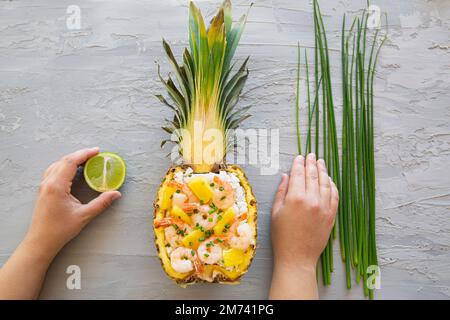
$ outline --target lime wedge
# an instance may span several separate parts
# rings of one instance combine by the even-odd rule
[[[126,166],[124,160],[119,155],[108,152],[102,152],[87,161],[84,167],[84,176],[87,183],[90,187],[96,191],[101,192],[111,191],[119,189],[124,184],[126,173]]]

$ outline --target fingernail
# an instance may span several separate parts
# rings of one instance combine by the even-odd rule
[[[90,149],[93,151],[99,151],[99,147],[94,147]]]
[[[302,155],[298,155],[297,158],[300,164],[303,164],[304,162],[304,157]]]
[[[121,193],[117,191],[112,195],[112,199],[115,200],[119,199],[121,197]]]
[[[320,164],[322,166],[324,167],[322,168],[326,168],[325,163],[323,159],[320,159],[317,161],[319,165]]]
[[[308,156],[309,159],[314,160],[316,159],[316,155],[314,153],[310,153]]]

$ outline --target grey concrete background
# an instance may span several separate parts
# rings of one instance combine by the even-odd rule
[[[49,164],[64,154],[86,146],[99,146],[103,149],[117,152],[125,158],[129,169],[122,199],[85,229],[82,234],[64,249],[50,268],[41,297],[45,299],[63,298],[118,299],[266,298],[269,287],[272,261],[269,233],[269,214],[273,194],[280,175],[261,176],[258,167],[246,166],[247,171],[259,203],[259,250],[249,272],[238,286],[200,285],[184,289],[178,287],[166,277],[155,254],[151,224],[151,207],[155,192],[169,164],[158,144],[166,135],[159,127],[169,112],[153,96],[163,90],[157,78],[155,61],[163,62],[163,73],[169,72],[161,45],[162,36],[171,42],[178,57],[186,43],[187,2],[183,0],[145,1],[28,0],[0,2],[0,264],[5,261],[23,237],[28,227],[41,174]],[[450,295],[450,97],[449,25],[450,7],[448,0],[373,1],[389,14],[390,38],[382,52],[376,83],[377,238],[382,271],[382,289],[376,293],[376,298],[401,298],[449,299]],[[236,57],[241,60],[251,54],[250,75],[240,106],[253,105],[253,116],[244,124],[246,128],[280,128],[280,171],[287,171],[295,153],[294,104],[296,41],[307,47],[313,45],[311,4],[307,1],[257,0],[253,8]],[[326,1],[321,2],[335,62],[333,68],[337,104],[339,109],[339,36],[342,13],[355,13],[364,6],[365,0]],[[330,288],[321,288],[321,297],[327,299],[343,298],[359,299],[363,297],[361,288],[346,290],[336,241],[335,246],[335,270]],[[82,290],[66,290],[66,268],[74,263],[82,269]],[[66,23],[68,4],[81,7],[81,30],[67,30]],[[79,180],[75,192],[85,201],[94,195]],[[210,16],[221,1],[200,2],[204,13]],[[236,16],[246,11],[250,1],[234,1]]]

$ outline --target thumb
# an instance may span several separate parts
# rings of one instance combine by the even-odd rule
[[[288,188],[289,176],[288,178],[287,174],[283,174],[281,180],[277,193],[276,193],[272,209],[272,215],[276,213],[281,207],[284,202]]]
[[[83,206],[83,213],[90,217],[90,218],[94,218],[95,217],[101,213],[110,206],[113,202],[115,200],[121,197],[121,193],[118,191],[108,191],[110,192],[105,192],[101,194],[96,198],[92,200],[88,203]]]

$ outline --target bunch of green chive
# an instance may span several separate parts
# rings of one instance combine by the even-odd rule
[[[378,266],[375,231],[375,174],[374,151],[374,103],[373,92],[375,71],[380,49],[386,38],[380,41],[378,28],[373,32],[370,53],[366,53],[366,44],[369,40],[368,23],[369,13],[365,10],[361,17],[355,17],[349,31],[346,31],[345,14],[342,22],[341,50],[343,106],[342,115],[342,153],[340,158],[332,88],[328,42],[318,1],[314,0],[313,5],[315,43],[314,50],[314,102],[311,98],[310,80],[307,54],[305,48],[305,57],[308,124],[306,138],[305,155],[313,151],[326,161],[330,176],[338,187],[341,199],[337,215],[339,230],[339,239],[342,259],[345,263],[347,289],[352,287],[352,269],[356,270],[356,283],[359,283],[362,275],[365,295],[373,299],[373,290],[367,287],[368,269],[370,265]],[[337,234],[335,227],[327,245],[321,256],[322,277],[324,285],[331,285],[331,273],[333,269],[333,240]],[[297,75],[296,120],[298,152],[302,154],[300,126],[300,75],[301,57],[299,44],[298,48]]]

